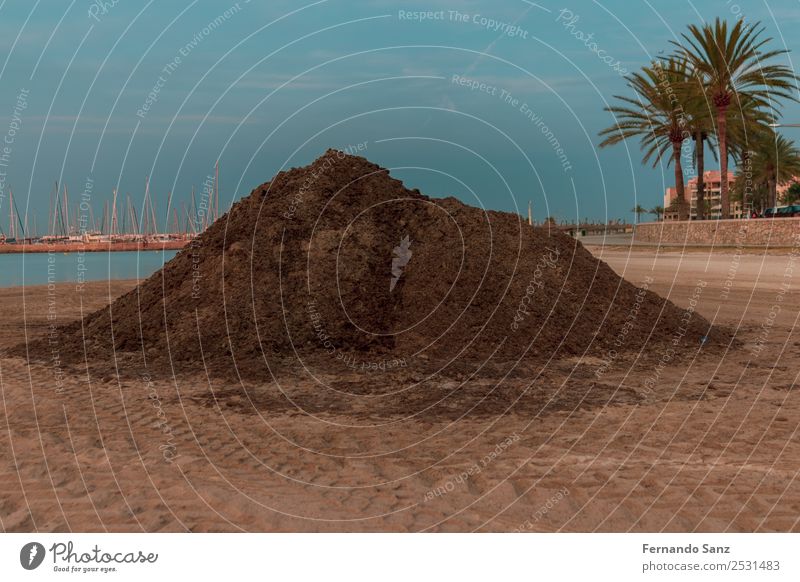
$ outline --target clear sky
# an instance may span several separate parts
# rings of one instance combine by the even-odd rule
[[[691,24],[718,17],[763,22],[776,47],[794,50],[784,61],[798,60],[800,5],[789,1],[663,0],[571,1],[481,0],[402,2],[386,0],[254,1],[0,0],[0,134],[11,140],[1,158],[0,226],[6,227],[10,186],[21,211],[46,223],[53,182],[66,183],[75,202],[87,191],[96,213],[115,187],[140,202],[148,174],[160,215],[172,190],[177,204],[187,199],[192,185],[199,187],[220,160],[222,205],[228,205],[283,168],[307,164],[330,147],[362,146],[361,154],[390,169],[408,185],[435,197],[451,195],[493,209],[525,211],[530,198],[537,218],[628,218],[634,203],[650,207],[662,202],[664,187],[672,184],[672,168],[641,166],[638,143],[598,151],[598,132],[614,121],[603,109],[617,94],[630,94],[622,77],[662,53]],[[800,122],[800,107],[791,104],[784,109],[786,122]]]

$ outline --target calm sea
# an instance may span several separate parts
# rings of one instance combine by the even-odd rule
[[[178,251],[151,251],[135,252],[87,252],[80,256],[78,252],[62,253],[0,254],[0,287],[48,284],[48,268],[55,282],[77,282],[82,271],[84,281],[94,281],[114,279],[143,279],[148,277],[176,255]]]

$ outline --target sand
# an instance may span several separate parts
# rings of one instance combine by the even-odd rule
[[[797,291],[780,292],[789,266],[799,273],[789,256],[680,255],[595,249],[614,269],[637,287],[652,276],[649,287],[686,309],[692,302],[706,319],[734,328],[742,344],[722,354],[703,351],[663,368],[651,390],[658,352],[634,366],[631,354],[612,359],[566,357],[550,362],[536,378],[520,371],[495,390],[469,378],[442,380],[441,394],[459,390],[458,406],[449,415],[441,405],[408,417],[393,407],[391,398],[361,397],[346,410],[336,398],[329,402],[308,378],[280,384],[245,382],[245,386],[206,377],[201,369],[168,379],[100,377],[70,371],[62,378],[52,364],[28,365],[24,359],[5,355],[0,360],[0,528],[10,531],[800,531],[800,467],[798,365],[800,338],[794,330],[800,301]],[[22,289],[0,289],[0,351],[17,344],[22,336],[47,336],[48,291],[40,286]],[[90,283],[79,297],[71,286],[58,286],[54,304],[59,323],[76,319],[135,286],[135,282]],[[350,390],[358,376],[328,375],[319,380]],[[281,403],[280,388],[308,414]],[[769,313],[781,295],[781,312],[770,326]]]

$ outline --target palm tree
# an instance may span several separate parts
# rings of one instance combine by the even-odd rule
[[[772,111],[776,108],[775,97],[796,99],[791,90],[797,78],[787,66],[775,64],[764,64],[767,60],[787,52],[783,50],[761,50],[772,38],[760,39],[764,27],[747,25],[741,19],[729,30],[727,22],[717,18],[714,25],[707,24],[701,27],[689,25],[689,34],[683,34],[686,45],[675,43],[681,55],[690,60],[695,71],[701,75],[715,109],[720,158],[722,218],[730,218],[730,201],[727,175],[728,169],[728,149],[727,132],[728,108],[738,95],[745,95],[755,101],[759,106]]]
[[[800,183],[794,181],[784,194],[782,202],[787,205],[791,205],[795,203],[800,200]]]
[[[728,151],[740,163],[745,160],[752,151],[756,144],[762,143],[765,137],[771,139],[775,129],[769,126],[777,121],[773,113],[762,108],[757,101],[746,95],[740,95],[736,101],[735,106],[728,109],[728,117],[726,122]]]
[[[664,213],[664,209],[663,206],[657,205],[648,211],[649,214],[653,214],[657,217],[657,221],[661,221],[662,217]]]
[[[743,202],[743,206],[749,206],[762,212],[768,205],[768,201],[769,197],[767,184],[760,178],[754,176],[752,158],[750,158],[748,164],[739,167],[731,190],[731,199]]]
[[[695,152],[694,156],[695,166],[697,170],[697,193],[696,216],[697,220],[705,220],[705,196],[704,167],[705,143],[709,135],[705,129],[696,127],[693,131],[693,138],[695,145]]]
[[[759,203],[763,208],[767,203],[768,195],[764,194],[768,184],[757,184],[753,179],[753,153],[757,150],[774,141],[774,130],[769,125],[775,122],[775,116],[758,106],[757,102],[746,95],[741,95],[737,101],[737,107],[729,108],[727,125],[729,150],[737,163],[736,187],[733,193],[736,199],[742,202],[743,207]],[[763,190],[756,187],[763,186]]]
[[[631,212],[635,213],[636,217],[636,223],[640,222],[641,220],[641,215],[646,213],[648,212],[644,207],[639,204],[636,205],[636,206],[631,209]]]
[[[796,146],[794,142],[777,133],[773,132],[772,136],[760,146],[753,160],[753,179],[767,185],[768,195],[767,206],[773,207],[777,205],[777,185],[789,181],[795,176],[800,175],[800,150]]]
[[[629,138],[639,138],[641,147],[644,153],[643,162],[648,163],[652,158],[654,167],[667,156],[667,163],[672,162],[674,167],[677,202],[682,220],[688,218],[688,207],[686,203],[681,158],[682,142],[691,135],[686,128],[686,115],[681,106],[681,93],[686,84],[688,71],[686,59],[670,57],[662,61],[654,61],[652,65],[626,77],[628,84],[637,94],[637,98],[614,96],[624,104],[604,108],[616,116],[617,123],[599,133],[606,138],[599,145],[605,147],[617,144]]]
[[[693,161],[697,174],[697,203],[696,208],[698,220],[703,220],[705,216],[705,184],[704,180],[705,164],[705,147],[714,132],[713,113],[713,107],[710,102],[703,80],[702,75],[698,75],[693,69],[688,77],[682,94],[684,111],[686,115],[688,128],[694,142],[694,152]]]

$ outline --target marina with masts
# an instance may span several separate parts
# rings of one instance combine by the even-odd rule
[[[111,199],[105,201],[99,213],[95,213],[87,195],[71,201],[68,186],[56,184],[51,193],[47,225],[38,225],[35,215],[31,218],[20,212],[12,190],[7,195],[7,222],[4,227],[0,218],[0,253],[41,252],[57,251],[62,252],[80,251],[85,252],[180,249],[201,233],[219,217],[219,163],[205,181],[198,197],[193,186],[189,201],[181,203],[180,208],[174,203],[171,191],[167,194],[164,212],[160,214],[155,196],[151,193],[149,176],[145,178],[144,195],[139,205],[129,194],[123,196],[114,188]]]

